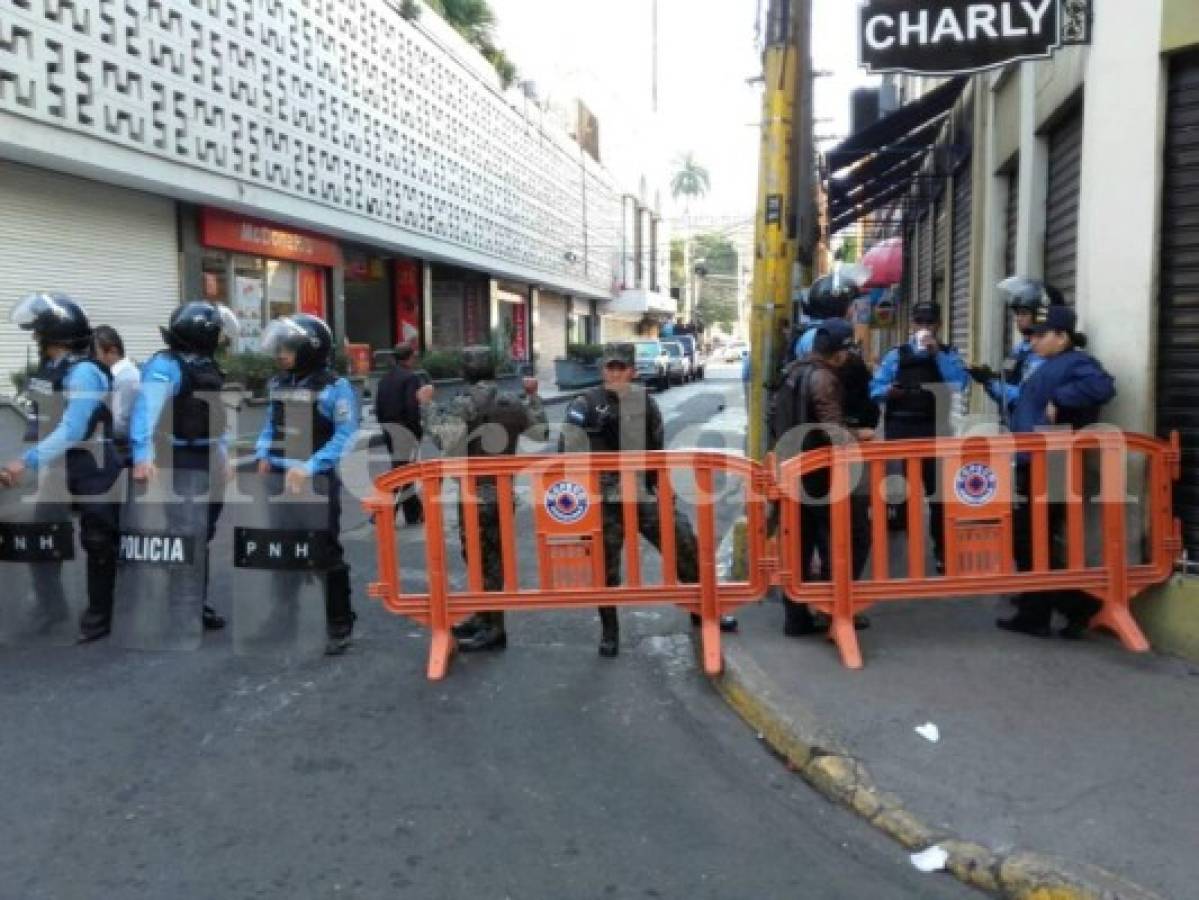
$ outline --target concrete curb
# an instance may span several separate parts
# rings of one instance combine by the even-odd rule
[[[947,870],[965,884],[1009,900],[1163,900],[1158,895],[1095,866],[1029,852],[1000,853],[925,823],[907,810],[901,799],[878,788],[865,766],[846,751],[829,725],[791,701],[789,713],[779,701],[779,690],[737,641],[724,641],[724,672],[710,680],[724,699],[775,753],[795,772],[828,799],[848,809],[914,853],[939,844],[949,855]],[[698,641],[693,641],[698,656]]]

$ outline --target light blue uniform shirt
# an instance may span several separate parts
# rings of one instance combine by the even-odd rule
[[[969,374],[964,363],[956,349],[948,348],[937,353],[935,358],[943,382],[958,391],[965,391],[969,383]],[[895,384],[899,369],[899,348],[893,348],[884,357],[871,383],[870,390],[871,399],[878,403],[884,402],[891,387]],[[914,336],[908,344],[916,355],[927,358],[929,352],[917,346]]]
[[[62,419],[52,432],[24,454],[23,461],[27,468],[34,470],[54,462],[63,457],[69,449],[83,441],[87,437],[88,427],[99,408],[110,399],[110,382],[95,363],[85,360],[76,364],[63,382],[65,408]]]
[[[268,460],[274,468],[284,470],[301,466],[310,477],[316,474],[335,471],[342,457],[349,451],[358,428],[357,398],[347,378],[339,378],[335,383],[324,388],[317,399],[317,408],[320,414],[334,423],[335,430],[331,439],[307,460],[294,460],[278,456],[271,452],[275,439],[273,418],[269,413],[256,445],[256,459]],[[301,390],[303,385],[288,386],[289,390]],[[272,395],[276,388],[272,382]]]
[[[158,354],[150,359],[143,367],[141,389],[134,403],[129,429],[132,458],[135,464],[152,462],[154,458],[154,436],[165,405],[179,394],[183,383],[183,372],[178,360],[167,354]],[[173,441],[176,446],[207,446],[211,441],[201,441],[185,442]],[[216,441],[223,452],[227,451],[229,436],[223,433]]]

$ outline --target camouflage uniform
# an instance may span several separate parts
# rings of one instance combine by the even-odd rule
[[[634,453],[664,450],[665,430],[660,408],[642,385],[632,384],[623,397],[603,387],[592,388],[575,398],[567,408],[566,424],[574,427],[564,431],[560,449],[567,452],[619,452]],[[625,538],[625,529],[619,474],[601,472],[600,481],[606,586],[618,586],[622,583],[621,568]],[[695,584],[699,583],[697,538],[689,520],[675,501],[674,518],[677,577],[681,583]],[[639,477],[637,511],[638,532],[661,551],[660,503],[656,496],[657,474],[651,472]],[[632,344],[608,344],[602,361],[618,360],[631,367],[634,362]],[[605,635],[615,636],[618,630],[616,607],[600,607],[600,615]]]
[[[421,409],[425,433],[430,435],[446,456],[512,455],[516,453],[519,436],[528,433],[535,440],[546,440],[548,423],[541,399],[536,395],[520,396],[500,389],[492,379],[485,378],[472,384],[445,408],[429,404]],[[478,478],[476,482],[476,507],[478,511],[484,590],[499,593],[504,587],[498,487],[495,478]],[[465,503],[469,498],[463,497],[458,504],[459,536],[462,555],[468,566]],[[479,615],[480,623],[503,630],[503,612],[490,612]],[[464,353],[469,368],[472,356],[491,355],[490,348],[468,348]]]

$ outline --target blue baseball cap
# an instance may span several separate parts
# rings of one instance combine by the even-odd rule
[[[1061,305],[1051,305],[1042,308],[1038,311],[1032,331],[1035,334],[1043,334],[1054,331],[1072,334],[1077,330],[1077,315],[1072,307]]]

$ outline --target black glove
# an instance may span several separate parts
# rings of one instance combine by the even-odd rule
[[[967,370],[971,378],[980,385],[986,385],[1000,376],[989,366],[983,365],[981,366],[971,366]]]

